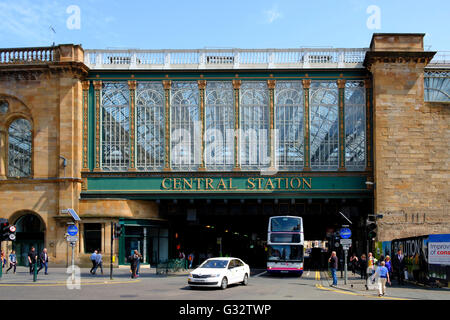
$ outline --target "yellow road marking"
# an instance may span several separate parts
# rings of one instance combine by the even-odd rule
[[[55,282],[57,283],[49,284],[0,284],[0,287],[40,287],[61,286],[66,286],[68,282]],[[78,284],[81,286],[92,285],[117,284],[136,283],[141,281],[139,280],[133,280],[131,281],[124,281],[110,282],[106,281],[102,282],[88,282]],[[71,285],[78,285],[75,283]]]
[[[320,284],[316,284],[316,287],[319,289],[326,290],[338,293],[351,295],[362,296],[372,298],[378,298],[394,300],[410,300],[406,298],[404,298],[386,297],[380,296],[382,297],[366,295],[353,292],[346,291],[335,289],[328,288],[324,287]],[[320,280],[320,272],[316,271],[315,279],[318,280]]]

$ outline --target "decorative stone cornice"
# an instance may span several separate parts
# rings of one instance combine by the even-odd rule
[[[367,51],[363,65],[370,71],[372,66],[377,63],[402,64],[406,64],[410,63],[421,64],[427,65],[429,63],[436,53],[437,52],[425,51],[417,51],[413,52],[405,51],[400,52],[384,51]]]

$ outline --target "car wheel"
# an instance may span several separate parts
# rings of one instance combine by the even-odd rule
[[[228,281],[226,277],[225,276],[222,280],[221,284],[221,288],[222,290],[226,289],[228,285]]]
[[[244,276],[244,278],[242,282],[242,283],[244,286],[248,285],[248,276],[247,272]]]

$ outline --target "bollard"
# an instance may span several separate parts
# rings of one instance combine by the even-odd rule
[[[34,270],[33,278],[33,282],[36,282],[37,280],[37,258],[36,256]]]

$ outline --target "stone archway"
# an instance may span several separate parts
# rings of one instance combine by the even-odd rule
[[[28,262],[27,256],[32,246],[35,247],[36,251],[39,252],[43,251],[45,240],[45,223],[38,214],[28,211],[17,213],[20,215],[14,219],[9,220],[14,223],[16,227],[16,239],[13,243],[13,250],[15,250],[18,262],[18,265],[27,266]]]

